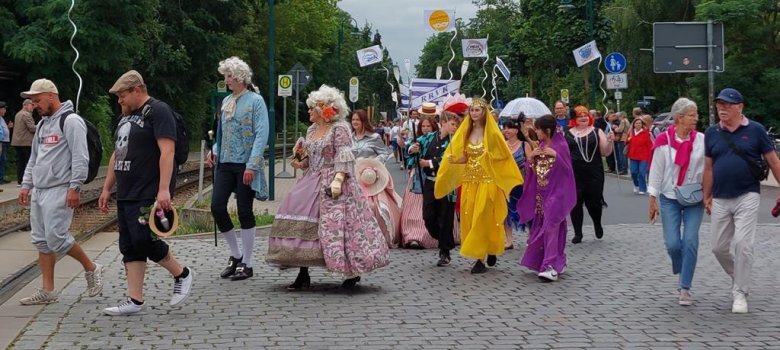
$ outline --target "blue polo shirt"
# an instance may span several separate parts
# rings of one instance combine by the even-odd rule
[[[753,177],[749,169],[749,165],[745,160],[732,150],[728,142],[723,139],[723,134],[729,139],[746,155],[752,159],[759,160],[762,155],[774,150],[763,124],[750,120],[747,125],[740,125],[733,133],[721,128],[719,123],[708,128],[705,133],[705,155],[713,160],[713,183],[712,192],[714,198],[728,199],[737,197],[749,192],[760,193],[760,182]]]

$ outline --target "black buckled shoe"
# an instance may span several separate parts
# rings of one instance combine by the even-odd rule
[[[242,263],[237,264],[237,265],[235,273],[231,278],[232,281],[244,280],[249,278],[253,276],[253,268],[249,267],[248,267],[243,263]]]
[[[231,256],[229,259],[227,267],[220,274],[221,278],[227,278],[232,276],[236,273],[237,264],[241,263],[242,259],[243,258],[235,258]]]

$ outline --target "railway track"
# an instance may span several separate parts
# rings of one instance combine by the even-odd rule
[[[78,242],[84,242],[97,233],[109,230],[117,230],[114,227],[117,219],[115,210],[109,210],[108,214],[103,214],[97,206],[101,188],[97,187],[82,191],[82,198],[86,198],[74,212],[73,222],[70,230]],[[0,282],[0,304],[4,303],[20,289],[40,275],[37,260],[32,262],[4,280]],[[197,193],[199,170],[185,166],[183,170],[176,176],[176,190],[173,201],[173,205],[182,205],[192,194]],[[30,226],[28,219],[27,222],[6,229],[0,233],[0,237],[11,232],[29,230]],[[211,180],[211,171],[204,171],[204,186],[208,185]],[[109,206],[115,209],[114,190]],[[95,183],[102,183],[102,181],[95,181]]]

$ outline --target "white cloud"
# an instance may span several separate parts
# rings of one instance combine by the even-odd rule
[[[423,14],[425,9],[455,9],[457,17],[462,19],[466,22],[475,16],[478,9],[470,0],[340,0],[339,7],[352,15],[360,26],[367,22],[382,35],[383,44],[387,47],[394,62],[402,63],[405,58],[411,59],[413,68],[421,54],[426,41],[432,34],[424,25]],[[453,43],[455,49],[459,48],[460,42]]]

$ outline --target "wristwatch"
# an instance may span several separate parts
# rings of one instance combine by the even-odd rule
[[[79,186],[76,186],[68,188],[74,191],[74,192],[79,193],[81,192],[81,187]]]

